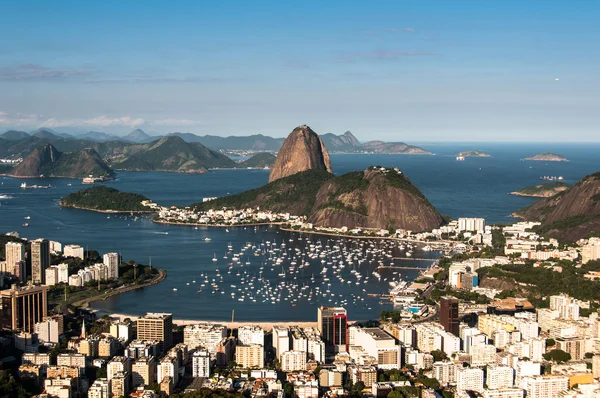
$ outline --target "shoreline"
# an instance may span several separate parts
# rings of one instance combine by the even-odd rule
[[[157,213],[154,211],[145,211],[139,210],[135,211],[127,210],[108,210],[94,209],[76,206],[77,205],[67,205],[60,203],[59,202],[58,206],[64,208],[70,208],[80,210],[90,211],[99,213],[112,214],[125,214],[129,213],[138,214],[148,214]]]
[[[90,304],[97,301],[102,301],[113,296],[129,292],[135,290],[140,289],[154,285],[159,283],[166,279],[167,275],[167,271],[165,270],[159,269],[156,277],[144,283],[137,285],[133,284],[112,290],[107,293],[103,293],[90,297],[74,301],[70,305],[77,307],[81,307],[87,309],[91,311],[98,311],[90,308]]]
[[[209,323],[224,325],[230,328],[235,328],[246,325],[253,325],[261,327],[264,331],[270,331],[273,326],[278,326],[287,327],[291,326],[310,327],[317,328],[317,321],[275,321],[271,322],[267,321],[234,321],[204,320],[180,319],[182,318],[173,317],[173,323],[181,326]],[[118,319],[121,321],[127,318],[134,321],[142,316],[119,313],[110,313],[104,310],[91,309],[92,312],[100,314],[108,314],[111,318]]]
[[[259,223],[237,224],[217,224],[195,223],[186,223],[182,222],[166,221],[153,219],[152,222],[154,223],[166,225],[191,226],[215,227],[222,228],[236,228],[250,226],[280,225],[284,222],[271,222]]]

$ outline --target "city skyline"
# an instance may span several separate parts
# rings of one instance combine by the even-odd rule
[[[372,138],[394,141],[596,141],[598,78],[594,67],[599,57],[590,50],[600,34],[594,25],[600,6],[591,2],[575,7],[570,3],[554,1],[508,2],[381,2],[375,7],[356,2],[303,3],[294,5],[257,2],[194,3],[190,2],[132,4],[63,2],[54,4],[32,1],[5,5],[6,24],[0,27],[1,39],[0,88],[5,94],[0,100],[0,130],[16,129],[30,131],[43,126],[66,132],[102,131],[120,136],[138,127],[153,135],[179,131],[223,136],[261,134],[283,137],[295,126],[305,123],[322,133],[352,131],[362,142]]]

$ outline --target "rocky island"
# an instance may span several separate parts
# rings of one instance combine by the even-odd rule
[[[533,156],[525,158],[522,160],[531,161],[551,161],[555,162],[560,161],[568,161],[568,159],[560,155],[559,155],[552,153],[540,153],[542,154],[537,154]]]
[[[467,151],[463,151],[457,154],[457,157],[491,157],[491,155],[487,153],[481,151],[475,150],[469,150]]]
[[[70,194],[60,200],[59,204],[60,206],[92,211],[110,213],[149,213],[154,212],[149,207],[142,205],[142,201],[150,201],[147,197],[139,194],[123,192],[116,189],[104,186],[97,186],[91,188],[80,190]]]
[[[600,230],[600,171],[583,178],[574,185],[563,191],[551,197],[543,199],[525,208],[516,211],[513,216],[528,220],[542,223],[535,231],[546,237],[553,237],[566,242],[572,242],[598,234]]]
[[[551,197],[569,188],[569,184],[561,182],[552,182],[554,183],[539,184],[526,187],[516,191],[511,192],[510,195],[533,197],[544,198]]]

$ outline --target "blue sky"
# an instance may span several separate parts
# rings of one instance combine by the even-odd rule
[[[352,131],[360,140],[379,139],[393,141],[598,141],[600,81],[600,28],[600,2],[584,0],[562,1],[545,0],[455,1],[400,0],[344,1],[7,1],[1,4],[0,52],[0,130],[12,128],[27,130],[45,126],[61,131],[104,131],[123,135],[134,127],[161,134],[174,131],[221,135],[246,135],[256,133],[285,137],[295,126],[306,123],[319,133]]]

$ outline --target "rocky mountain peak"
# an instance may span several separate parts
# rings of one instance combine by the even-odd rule
[[[324,170],[331,172],[331,164],[329,154],[320,137],[307,125],[301,125],[293,130],[284,142],[278,154],[274,164],[269,178],[269,182],[301,172],[309,170]]]

